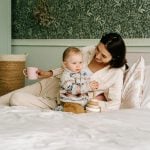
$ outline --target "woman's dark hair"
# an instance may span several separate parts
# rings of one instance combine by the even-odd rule
[[[106,48],[110,53],[112,55],[112,59],[109,63],[112,69],[113,68],[119,68],[126,64],[126,68],[128,68],[126,59],[126,47],[124,42],[121,36],[117,33],[109,33],[104,35],[103,35],[100,41],[102,43],[106,46]]]

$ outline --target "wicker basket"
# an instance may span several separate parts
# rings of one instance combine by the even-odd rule
[[[23,69],[25,68],[26,56],[28,55],[0,55],[0,96],[17,89],[24,87],[25,83],[25,78],[23,74]]]

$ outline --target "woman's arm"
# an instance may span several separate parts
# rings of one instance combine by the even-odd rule
[[[45,71],[40,69],[37,71],[38,77],[39,79],[51,77],[53,76],[53,72],[51,70],[49,71]]]
[[[57,69],[46,71],[39,69],[37,72],[39,80],[40,79],[44,78],[53,77],[59,75],[63,72],[63,68],[57,68]]]
[[[107,111],[116,110],[120,109],[121,100],[121,96],[123,85],[123,71],[118,71],[115,76],[110,79],[113,80],[113,84],[104,92],[105,98],[106,96],[107,101],[100,101],[99,105],[100,105],[102,111]]]

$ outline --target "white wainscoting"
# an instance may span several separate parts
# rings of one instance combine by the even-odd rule
[[[42,68],[45,69],[51,68],[55,68],[61,65],[61,57],[63,52],[66,47],[71,46],[82,47],[90,45],[96,45],[99,41],[99,39],[14,39],[16,40],[12,40],[12,54],[28,53],[29,55],[27,59],[27,65],[37,66]],[[134,62],[141,56],[143,56],[146,62],[146,64],[150,64],[150,39],[124,39],[125,42],[127,47],[127,59],[130,65]]]

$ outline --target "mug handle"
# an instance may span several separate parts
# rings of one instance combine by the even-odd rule
[[[23,69],[23,73],[26,78],[27,76],[27,69]]]

